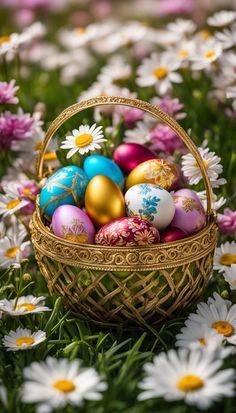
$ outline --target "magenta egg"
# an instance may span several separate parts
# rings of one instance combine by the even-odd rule
[[[136,143],[126,143],[118,146],[115,151],[114,150],[113,157],[114,161],[118,164],[125,174],[130,174],[128,173],[136,167],[136,166],[145,161],[148,160],[157,158],[157,156],[150,150],[144,146]]]
[[[81,209],[75,206],[66,204],[58,207],[55,211],[52,217],[52,227],[53,233],[57,236],[68,240],[80,243],[93,244],[94,242],[95,230],[94,226],[92,222],[86,213]]]
[[[204,209],[197,195],[192,190],[190,196],[183,196],[183,191],[182,194],[178,194],[184,190],[181,190],[174,193],[173,198],[175,205],[175,214],[173,219],[170,224],[172,227],[176,227],[187,233],[189,235],[197,232],[201,230],[206,224],[206,217]]]
[[[178,228],[174,227],[169,227],[160,234],[161,240],[162,243],[173,242],[187,237],[188,236],[185,232]]]
[[[157,243],[160,241],[160,236],[158,230],[154,227],[148,222],[137,216],[131,217],[124,217],[111,222],[102,227],[97,233],[95,237],[95,243],[97,244],[111,246],[142,246]]]

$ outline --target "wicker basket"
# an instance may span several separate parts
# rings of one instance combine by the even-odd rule
[[[170,243],[153,245],[142,247],[111,247],[81,244],[56,237],[42,222],[38,203],[30,225],[33,245],[39,267],[47,282],[50,292],[57,291],[74,311],[87,315],[92,320],[105,324],[116,324],[131,320],[140,323],[148,322],[154,324],[165,318],[178,313],[198,299],[212,270],[213,257],[217,236],[217,227],[214,213],[212,209],[212,193],[204,163],[196,147],[183,129],[179,126],[177,122],[158,108],[140,100],[128,98],[111,96],[94,98],[71,106],[62,112],[51,124],[45,138],[38,164],[38,177],[43,178],[43,157],[50,139],[64,122],[74,115],[85,109],[102,105],[124,105],[138,108],[144,110],[168,125],[177,133],[194,156],[201,170],[207,193],[207,226],[197,234],[183,240]]]

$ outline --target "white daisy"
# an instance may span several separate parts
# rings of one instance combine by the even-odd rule
[[[225,340],[231,344],[236,345],[236,304],[232,305],[231,301],[222,299],[219,294],[215,293],[213,295],[214,298],[209,298],[207,303],[200,303],[198,304],[196,313],[191,313],[189,316],[189,320],[193,321],[199,324],[207,324],[211,328],[216,329],[217,333],[223,335]]]
[[[10,266],[19,267],[21,262],[30,255],[30,241],[24,241],[27,235],[27,233],[23,225],[17,225],[15,222],[12,227],[9,229],[4,237],[0,239],[0,268],[7,268]]]
[[[3,217],[14,214],[14,213],[18,211],[27,205],[28,205],[29,201],[20,199],[20,195],[17,189],[17,185],[8,184],[8,185],[3,188],[5,193],[4,195],[0,195],[0,215],[3,215]]]
[[[182,65],[189,61],[191,56],[195,49],[195,42],[188,40],[187,42],[186,40],[184,41],[177,43],[176,47],[172,51],[173,55],[180,61]]]
[[[211,39],[206,42],[204,42],[200,45],[196,46],[195,52],[191,54],[191,59],[193,63],[192,65],[192,69],[195,70],[201,70],[207,68],[209,68],[213,62],[214,62],[221,56],[222,52],[222,46],[220,42],[218,42],[214,39]]]
[[[226,267],[225,271],[223,275],[226,281],[229,283],[231,290],[236,290],[236,264],[232,264],[230,267]]]
[[[167,29],[172,32],[173,32],[178,35],[184,36],[184,35],[193,33],[196,29],[197,26],[196,25],[192,20],[188,20],[179,18],[178,19],[171,23],[167,24]]]
[[[81,368],[79,360],[70,361],[67,359],[57,359],[49,357],[43,362],[34,362],[28,367],[24,369],[24,375],[25,381],[23,385],[22,397],[23,403],[37,403],[36,413],[46,412],[48,413],[56,409],[62,409],[67,405],[77,406],[81,405],[84,399],[89,400],[100,400],[102,397],[102,393],[107,387],[106,383],[102,382],[100,377],[94,368]]]
[[[221,174],[223,170],[221,163],[221,158],[216,155],[215,152],[210,152],[209,148],[198,147],[198,149],[205,165],[207,172],[209,178],[211,183],[212,188],[216,188],[226,183],[226,180],[222,178],[218,179],[219,174]],[[200,182],[202,178],[202,174],[200,169],[194,157],[191,153],[182,156],[182,170],[184,175],[189,181],[189,185],[195,185]]]
[[[71,135],[66,136],[66,140],[62,142],[61,149],[70,149],[67,154],[67,158],[72,157],[77,151],[82,155],[91,151],[102,148],[99,144],[106,141],[103,134],[102,130],[102,126],[96,127],[96,124],[94,124],[90,127],[89,125],[80,125],[79,129],[74,129]]]
[[[62,45],[68,49],[73,49],[80,48],[86,46],[94,40],[100,39],[105,36],[107,36],[114,30],[113,26],[108,24],[108,21],[103,23],[92,23],[86,26],[77,27],[72,30],[64,29],[59,32],[59,40]]]
[[[228,49],[235,45],[236,43],[236,35],[235,30],[225,29],[221,32],[219,32],[215,33],[215,37],[221,44],[223,49]]]
[[[130,65],[124,61],[123,57],[122,57],[118,55],[117,56],[113,56],[110,60],[107,65],[102,68],[100,73],[97,78],[98,82],[102,84],[105,84],[114,83],[114,84],[122,82],[129,79],[131,75],[132,71]]]
[[[9,300],[6,299],[0,300],[0,310],[8,314],[13,316],[17,316],[24,315],[32,313],[39,313],[45,311],[52,311],[47,307],[45,305],[45,296],[35,297],[32,295],[28,295],[26,296],[22,296],[17,299],[17,298]]]
[[[32,348],[33,348],[42,342],[46,340],[46,335],[44,331],[39,330],[36,332],[31,332],[31,330],[18,327],[16,331],[10,331],[10,333],[9,334],[4,336],[3,340],[3,344],[7,349],[7,351],[11,351],[26,350]]]
[[[233,242],[227,242],[225,243],[220,245],[215,251],[213,269],[220,271],[218,272],[223,272],[233,264],[236,264],[236,242],[232,241]]]
[[[210,26],[219,27],[227,26],[234,22],[236,18],[236,12],[234,11],[222,10],[218,12],[217,12],[212,16],[210,16],[207,20],[207,22]]]
[[[138,122],[136,127],[132,129],[128,130],[125,131],[125,135],[124,140],[125,143],[129,143],[132,142],[141,144],[141,145],[149,143],[151,140],[151,129],[149,125],[144,122]]]
[[[157,92],[163,95],[169,90],[171,89],[171,83],[182,83],[182,78],[180,74],[175,71],[180,68],[180,61],[172,58],[174,57],[168,53],[164,53],[159,55],[154,53],[150,58],[146,58],[136,72],[138,76],[136,81],[139,86],[144,87],[155,86]]]
[[[223,197],[219,197],[221,198],[217,199],[217,195],[215,194],[213,194],[213,209],[217,211],[218,210],[226,203],[226,199]],[[197,194],[200,199],[203,206],[206,212],[207,208],[207,199],[206,190],[198,192],[197,193]]]
[[[186,349],[181,349],[177,351],[171,350],[154,357],[153,363],[147,363],[144,368],[146,374],[139,386],[143,391],[138,397],[140,401],[152,398],[161,397],[168,401],[179,400],[183,399],[187,404],[194,405],[201,409],[207,409],[215,402],[226,396],[231,397],[234,393],[234,379],[235,375],[233,369],[220,370],[223,364],[222,360],[216,360],[214,352],[210,352],[200,349],[196,349],[189,351]]]
[[[190,320],[186,320],[185,325],[180,331],[180,333],[176,335],[176,340],[177,338],[176,345],[178,347],[183,347],[191,349],[200,348],[208,348],[211,352],[211,350],[221,346],[224,337],[223,335],[219,335],[216,331],[205,324],[201,325],[195,322]]]
[[[14,33],[13,33],[9,35],[4,35],[0,36],[0,56],[10,52],[14,57],[14,54],[18,49],[21,46],[29,42],[30,40],[30,35],[28,34],[23,32],[22,34]]]

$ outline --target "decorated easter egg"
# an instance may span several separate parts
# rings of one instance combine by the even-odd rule
[[[187,188],[183,188],[176,191],[175,191],[174,195],[177,196],[183,196],[188,198],[192,198],[201,203],[201,202],[196,192]]]
[[[193,191],[187,190],[190,191],[190,195],[188,191],[188,196],[184,196],[180,194],[180,190],[173,194],[173,198],[175,205],[175,213],[172,223],[171,221],[171,226],[177,227],[184,231],[189,235],[197,232],[205,226],[206,222],[206,217],[205,212],[200,200],[197,196]]]
[[[175,164],[163,159],[153,159],[144,162],[140,164],[134,169],[130,173],[127,179],[126,184],[127,189],[137,184],[144,183],[148,183],[157,185],[169,191],[173,189],[177,183],[179,178],[179,170]]]
[[[116,183],[106,176],[102,175],[97,175],[93,178],[92,178],[87,187],[85,195],[85,205],[86,211],[94,223],[100,226],[104,225],[116,219],[123,217],[125,214],[125,204],[123,195],[119,187]]]
[[[84,201],[84,196],[86,187],[88,183],[88,179],[84,171],[79,167],[74,165],[70,165],[60,169],[48,178],[40,193],[40,207],[42,214],[51,217],[57,207],[65,204],[69,204],[78,206],[82,206]]]
[[[169,192],[164,189],[153,184],[138,184],[133,186],[126,192],[125,196],[125,200],[127,211],[127,215],[130,216],[137,215],[153,224],[157,228],[161,230],[165,229],[169,225],[173,218],[175,213],[175,206],[172,197]]]
[[[106,176],[111,179],[122,188],[123,188],[124,184],[124,177],[123,173],[120,168],[113,160],[101,155],[93,155],[89,156],[85,159],[83,167],[85,172],[90,180],[97,175],[102,175]]]
[[[118,146],[114,152],[113,157],[114,161],[118,164],[125,174],[129,174],[136,166],[145,161],[156,158],[156,155],[150,150],[146,147],[142,145],[135,143],[126,143]]]
[[[161,240],[162,243],[171,242],[177,241],[187,237],[187,235],[185,232],[178,228],[174,227],[168,227],[160,234]]]
[[[95,240],[96,244],[112,246],[127,246],[148,245],[160,242],[160,238],[158,230],[148,222],[137,216],[133,217],[124,217],[116,220],[104,226],[100,229],[96,235]]]
[[[80,243],[87,243],[91,244],[94,242],[95,230],[94,226],[91,220],[85,212],[76,206],[72,205],[65,204],[57,208],[54,213],[52,217],[52,229],[55,235],[62,238],[72,241]]]

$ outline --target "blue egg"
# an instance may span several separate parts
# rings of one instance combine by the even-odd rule
[[[89,182],[88,178],[83,170],[77,166],[73,165],[69,165],[60,169],[48,178],[46,183],[42,189],[40,195],[40,207],[42,214],[51,217],[53,214],[56,208],[62,205],[67,204],[75,205],[81,207],[83,204],[85,191],[88,183]]]
[[[116,183],[117,183],[122,189],[124,185],[124,177],[123,173],[118,165],[112,160],[111,159],[101,155],[91,155],[86,158],[83,165],[84,170],[89,179],[90,180],[97,175],[102,175],[106,176],[111,179]]]

